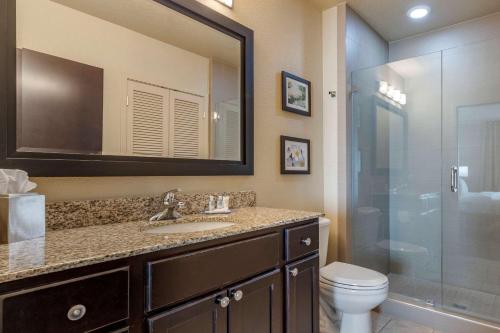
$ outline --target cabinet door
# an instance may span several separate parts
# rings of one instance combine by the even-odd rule
[[[257,332],[278,333],[283,332],[283,309],[282,276],[280,270],[276,270],[270,273],[262,275],[249,281],[229,289],[229,296],[231,300],[229,307],[229,333],[255,333]]]
[[[286,266],[286,309],[287,313],[286,328],[286,333],[315,333],[319,332],[319,259],[318,254],[290,264]]]
[[[227,292],[223,292],[198,300],[193,301],[163,313],[161,313],[148,319],[148,333],[154,333],[227,333],[227,303],[221,304],[220,300],[226,297]]]

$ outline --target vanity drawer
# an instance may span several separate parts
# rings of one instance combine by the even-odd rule
[[[119,269],[30,289],[0,296],[2,311],[2,333],[32,333],[84,332],[96,329],[128,318],[129,284],[129,271],[127,267]]]
[[[297,227],[285,229],[285,257],[286,261],[290,261],[304,256],[312,253],[318,250],[319,246],[319,225],[317,221],[316,222],[309,224]]]
[[[149,311],[174,304],[179,302],[217,289],[279,266],[280,250],[280,236],[275,233],[225,245],[153,262],[147,263],[146,310]]]

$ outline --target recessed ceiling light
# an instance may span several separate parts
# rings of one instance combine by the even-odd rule
[[[423,5],[418,5],[420,6],[416,6],[409,9],[407,13],[407,16],[413,19],[421,19],[425,17],[429,14],[431,10],[429,6]]]

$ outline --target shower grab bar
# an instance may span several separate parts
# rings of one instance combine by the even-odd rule
[[[452,166],[451,169],[450,178],[451,188],[451,192],[458,192],[458,167],[456,166]]]

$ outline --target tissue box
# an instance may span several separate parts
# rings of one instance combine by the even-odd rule
[[[3,244],[16,242],[45,236],[45,196],[33,193],[19,194],[0,195],[0,243]]]

